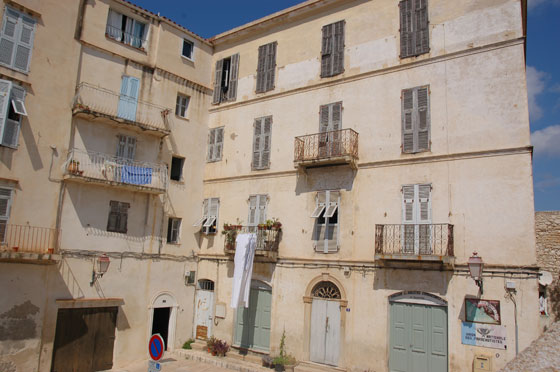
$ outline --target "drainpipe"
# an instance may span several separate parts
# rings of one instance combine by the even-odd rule
[[[515,298],[516,290],[514,289],[510,289],[506,288],[506,295],[512,302],[514,306],[514,313],[515,335],[515,346],[516,358],[518,354],[519,353],[518,334],[518,321],[517,310],[517,306]]]

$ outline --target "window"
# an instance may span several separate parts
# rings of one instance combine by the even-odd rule
[[[239,54],[235,54],[231,56],[220,60],[216,61],[214,86],[213,97],[213,104],[219,104],[220,102],[235,101],[236,99],[237,84],[239,64]]]
[[[4,12],[2,32],[0,38],[0,64],[24,72],[28,72],[33,45],[36,21],[28,16],[7,6]]]
[[[106,29],[106,36],[128,45],[138,48],[144,48],[146,41],[147,25],[137,20],[110,9],[109,11]]]
[[[117,147],[116,156],[119,158],[130,160],[134,160],[135,155],[136,143],[136,138],[131,136],[122,135],[118,135],[118,143]]]
[[[339,219],[339,211],[340,193],[337,191],[322,191],[317,193],[316,198],[316,207],[311,216],[315,221],[313,237],[315,244],[315,249],[317,252],[330,253],[338,251]]]
[[[17,149],[22,117],[28,115],[24,104],[26,92],[23,88],[6,80],[0,80],[0,133],[1,145]]]
[[[267,117],[259,118],[255,119],[254,126],[253,151],[252,162],[252,168],[256,170],[269,168],[270,162],[271,127],[272,123],[272,115]]]
[[[274,89],[274,85],[276,62],[276,56],[277,42],[273,42],[259,47],[258,52],[257,78],[256,87],[256,93],[262,93]]]
[[[190,97],[180,94],[178,94],[177,97],[176,105],[176,109],[175,113],[176,115],[181,117],[186,118],[187,114],[187,109],[190,101]]]
[[[403,0],[399,3],[400,11],[400,49],[401,47],[400,57],[403,58],[420,55],[429,52],[429,37],[427,0]]]
[[[182,56],[190,60],[193,60],[194,44],[192,41],[185,39],[183,39],[182,52]]]
[[[430,150],[430,117],[429,86],[425,86],[404,90],[402,92],[401,98],[402,104],[402,151],[405,153],[416,153]]]
[[[183,168],[185,159],[180,157],[177,157],[173,156],[172,159],[171,166],[170,179],[176,181],[180,181],[182,180]]]
[[[326,158],[338,156],[343,152],[343,145],[340,131],[341,127],[342,106],[342,102],[338,102],[320,106],[319,117],[320,115],[319,141],[318,154],[320,158]]]
[[[203,216],[197,221],[192,225],[196,227],[202,226],[201,232],[207,234],[216,233],[217,229],[218,218],[219,204],[219,198],[208,198],[203,201]]]
[[[403,203],[402,207],[403,221],[404,226],[402,236],[403,242],[402,246],[405,253],[424,254],[431,254],[431,184],[416,184],[414,185],[406,185],[402,186]]]
[[[220,161],[222,158],[223,139],[224,127],[214,128],[210,129],[209,133],[208,148],[207,161],[210,162]]]
[[[181,220],[180,218],[174,218],[170,217],[168,220],[167,241],[167,243],[178,243],[179,241],[180,234]]]
[[[345,21],[340,21],[322,27],[322,33],[321,67],[321,77],[327,77],[334,76],[343,72],[344,72],[344,35]]]
[[[131,205],[128,203],[116,201],[110,201],[110,209],[107,226],[107,232],[127,233],[127,225],[128,211]]]
[[[0,190],[0,242],[4,242],[6,237],[7,224],[9,219],[11,204],[12,189],[2,187]]]
[[[251,195],[249,198],[249,205],[248,226],[253,227],[253,230],[257,230],[254,228],[259,224],[263,224],[266,222],[266,218],[268,195]]]

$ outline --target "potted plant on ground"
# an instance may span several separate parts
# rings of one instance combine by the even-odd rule
[[[280,352],[278,356],[273,359],[274,369],[279,372],[286,371],[293,372],[296,365],[296,359],[292,355],[287,353],[285,349],[285,330],[284,330],[281,338],[280,345]]]
[[[215,345],[216,339],[217,338],[211,337],[209,338],[208,338],[206,342],[207,348],[208,353],[213,353],[214,343]]]
[[[218,340],[216,340],[216,341],[213,348],[214,352],[211,354],[223,357],[228,352],[230,347],[226,341]]]

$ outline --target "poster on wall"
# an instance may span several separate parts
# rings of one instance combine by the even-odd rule
[[[501,324],[500,301],[494,300],[486,300],[471,298],[465,298],[465,321],[468,322],[481,323],[499,325]]]
[[[466,322],[462,322],[462,344],[483,347],[498,349],[507,349],[506,337],[507,331],[505,326],[476,323]]]

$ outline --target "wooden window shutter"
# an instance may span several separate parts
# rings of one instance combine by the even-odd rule
[[[429,52],[429,28],[428,15],[427,0],[415,0],[414,18],[415,18],[414,30],[415,48],[415,55],[423,54],[424,53]]]
[[[274,89],[275,84],[276,55],[277,43],[273,42],[268,44],[267,52],[267,56],[265,64],[266,71],[265,78],[266,83],[264,88],[266,92],[267,91]]]
[[[118,231],[122,233],[127,233],[127,227],[128,211],[130,207],[130,203],[120,203],[119,208],[119,218]]]
[[[213,95],[213,99],[212,103],[215,104],[219,104],[221,100],[221,94],[222,96],[221,87],[223,63],[223,59],[221,59],[216,62],[215,73],[215,77]]]
[[[258,223],[262,223],[261,224],[266,222],[266,217],[267,199],[268,199],[267,195],[262,194],[257,196],[258,202],[257,206],[258,210]]]
[[[6,219],[9,217],[10,207],[10,203],[12,190],[7,188],[0,188],[0,218]]]
[[[230,72],[228,89],[227,94],[227,101],[236,101],[237,87],[238,74],[239,66],[239,55],[238,53],[231,56]]]
[[[403,223],[407,224],[408,223],[416,223],[414,204],[415,206],[415,185],[406,185],[402,186],[403,204]]]
[[[116,157],[121,158],[125,158],[126,153],[127,141],[127,136],[123,135],[118,135],[118,141],[117,146]]]
[[[326,222],[327,229],[325,233],[326,247],[326,252],[334,252],[338,251],[338,243],[339,223],[339,219],[340,213],[338,213],[335,220],[333,215],[336,210],[340,211],[339,205],[340,195],[339,191],[327,191],[327,205],[329,206],[325,212]],[[332,206],[336,206],[336,209],[332,207]]]
[[[419,216],[419,223],[431,223],[431,185],[418,185],[418,194]]]
[[[333,42],[334,24],[330,24],[322,27],[322,39],[321,62],[321,77],[326,77],[331,76],[332,70],[332,64]]]
[[[430,147],[430,119],[429,96],[429,87],[425,87],[415,88],[415,98],[417,103],[416,114],[416,126],[415,130],[417,133],[417,146],[416,151],[428,151]]]
[[[254,129],[253,150],[252,165],[253,169],[259,169],[261,166],[262,144],[262,133],[263,127],[262,118],[256,118],[254,124]]]
[[[210,161],[214,161],[214,150],[215,144],[216,130],[217,129],[213,128],[209,130],[208,141],[208,149],[207,160]]]
[[[342,102],[338,102],[331,104],[331,122],[330,126],[331,130],[336,131],[341,129],[341,124],[342,106]]]
[[[257,77],[256,88],[256,93],[261,93],[265,91],[265,67],[266,63],[267,51],[268,44],[266,45],[259,46],[258,51]]]
[[[12,87],[12,82],[5,80],[0,80],[0,139],[3,138],[7,120],[8,116],[8,111],[11,99],[10,98]]]
[[[332,71],[331,76],[333,76],[344,72],[344,63],[345,31],[345,21],[338,21],[333,26],[334,31],[333,46],[333,51],[332,60],[333,58],[332,67]]]
[[[14,54],[14,50],[16,45],[16,40],[18,28],[18,14],[10,9],[5,8],[4,14],[2,34],[0,38],[0,63],[11,66]]]
[[[271,142],[271,136],[272,116],[268,116],[263,119],[263,126],[262,139],[261,137],[262,142],[262,146],[261,165],[260,163],[261,168],[269,168],[270,164]]]
[[[130,160],[134,160],[135,155],[136,143],[136,139],[135,137],[127,136],[126,139],[126,148],[125,157]]]
[[[119,204],[119,201],[110,201],[110,209],[107,226],[107,231],[109,231],[114,232],[118,230]]]
[[[408,89],[402,91],[401,95],[402,117],[402,151],[405,153],[413,153],[415,150],[415,143],[414,139],[415,135],[414,119],[415,115],[414,110],[414,89]]]
[[[17,40],[17,44],[15,52],[14,68],[24,71],[28,71],[32,48],[35,28],[35,21],[32,19],[25,16],[20,16],[20,27],[19,40]]]
[[[251,226],[255,226],[258,224],[257,217],[257,200],[258,196],[257,195],[253,195],[249,197],[249,208],[248,225]]]
[[[400,57],[403,58],[410,56],[414,54],[414,48],[413,50],[414,41],[413,34],[414,36],[413,27],[413,0],[403,0],[399,3],[400,11],[400,53]]]
[[[330,115],[330,105],[321,105],[320,108],[319,117],[320,115],[320,127],[319,129],[321,133],[326,132],[329,130]]]
[[[316,216],[314,223],[314,228],[313,237],[315,250],[318,252],[323,252],[325,248],[324,241],[325,226],[319,223],[319,221],[326,206],[327,200],[327,191],[319,191],[316,195],[316,209],[312,215],[312,217]],[[319,213],[315,212],[319,211]]]
[[[222,159],[223,141],[224,128],[222,127],[220,128],[216,128],[216,138],[214,150],[214,160],[218,161]]]

